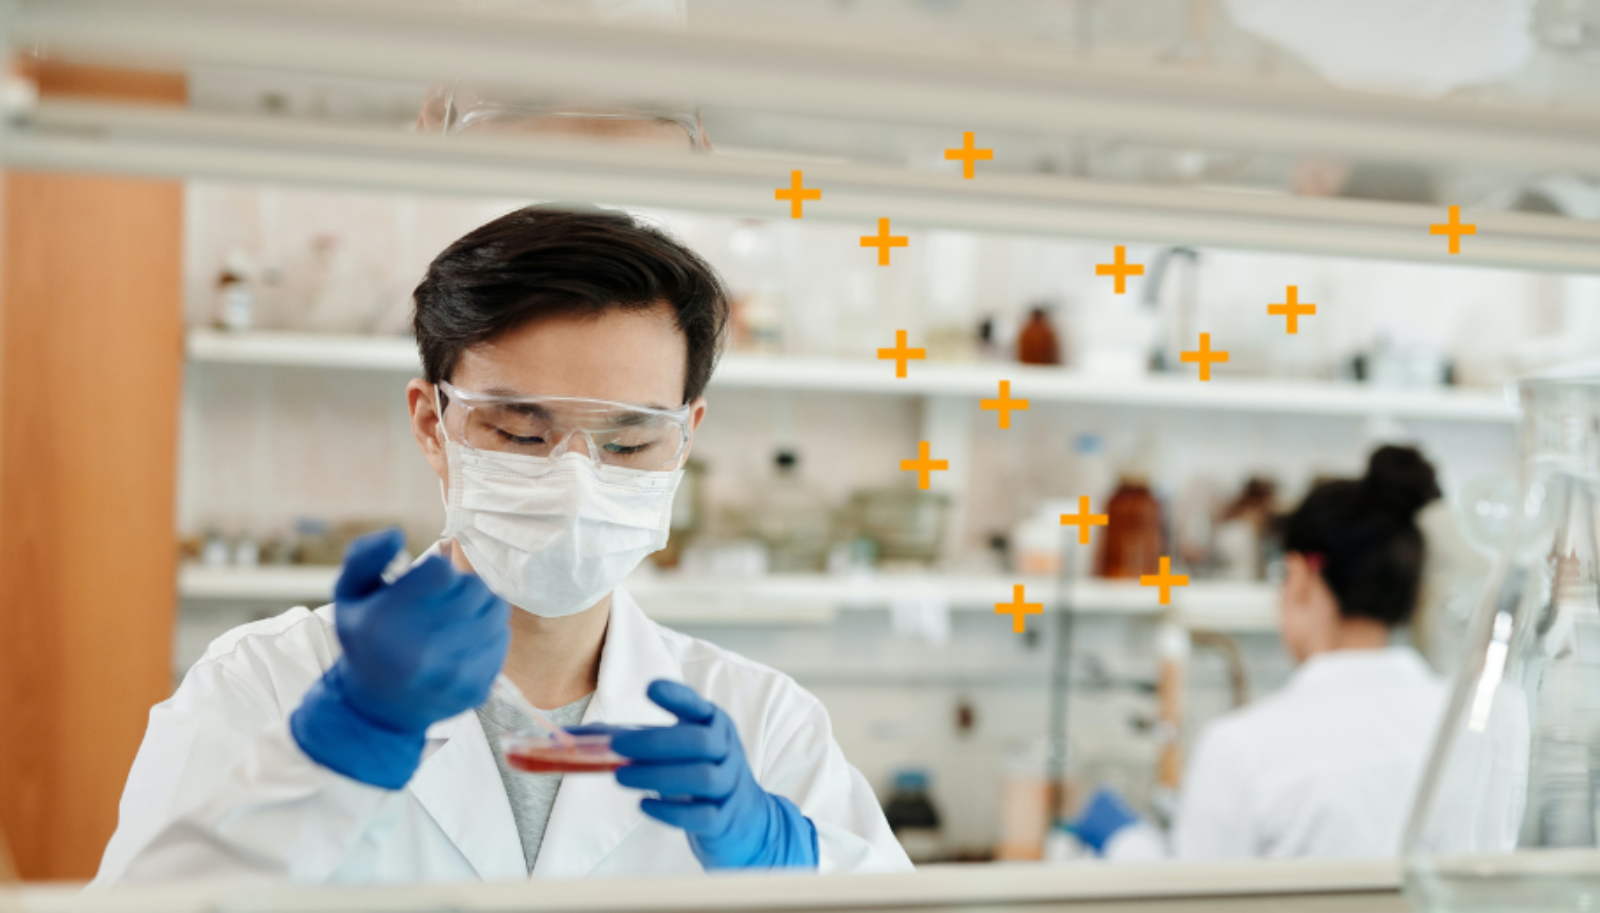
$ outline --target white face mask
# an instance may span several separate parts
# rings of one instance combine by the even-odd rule
[[[555,458],[481,451],[445,440],[449,479],[444,537],[454,538],[490,590],[515,606],[544,617],[568,616],[590,607],[615,588],[646,556],[666,545],[673,498],[684,470],[646,471],[613,466],[598,466],[582,453],[567,453]]]

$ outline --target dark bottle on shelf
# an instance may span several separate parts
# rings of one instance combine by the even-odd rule
[[[1048,318],[1046,310],[1041,307],[1036,307],[1031,310],[1029,318],[1018,335],[1017,353],[1018,361],[1024,364],[1051,365],[1061,365],[1060,347],[1058,337]]]
[[[1125,473],[1120,479],[1116,490],[1107,504],[1106,512],[1109,522],[1096,562],[1096,575],[1105,578],[1133,578],[1159,572],[1159,560],[1163,551],[1163,527],[1160,504],[1151,491],[1146,478],[1137,474]]]
[[[893,793],[885,808],[885,816],[892,830],[913,863],[938,862],[942,851],[940,835],[940,817],[928,794],[928,773],[920,768],[908,768],[896,772]]]

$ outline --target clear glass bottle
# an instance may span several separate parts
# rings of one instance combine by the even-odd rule
[[[800,472],[798,453],[783,448],[774,455],[774,476],[769,480],[761,498],[757,521],[760,536],[769,548],[771,572],[794,573],[817,572],[823,569],[831,539],[832,527],[832,512],[823,496],[806,483]]]
[[[1591,909],[1600,894],[1600,602],[1596,602],[1600,565],[1596,534],[1600,505],[1600,379],[1528,381],[1519,386],[1522,410],[1520,495],[1495,574],[1474,618],[1467,655],[1421,785],[1406,838],[1406,890],[1414,905],[1425,911],[1574,911]]]

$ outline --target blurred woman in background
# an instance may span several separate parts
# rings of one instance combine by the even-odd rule
[[[1224,716],[1206,728],[1193,751],[1168,847],[1110,792],[1097,793],[1074,828],[1083,841],[1110,859],[1131,860],[1169,854],[1180,859],[1392,856],[1398,854],[1405,820],[1447,699],[1447,688],[1410,646],[1390,645],[1392,631],[1410,621],[1417,605],[1426,551],[1415,515],[1440,494],[1432,466],[1413,448],[1385,446],[1372,453],[1364,478],[1318,484],[1286,521],[1286,573],[1280,600],[1280,636],[1299,667],[1279,693]]]

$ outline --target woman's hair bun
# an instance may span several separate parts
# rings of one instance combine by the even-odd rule
[[[1372,453],[1365,476],[1361,483],[1366,494],[1374,503],[1409,519],[1441,494],[1434,469],[1418,450],[1411,447],[1383,446]]]

